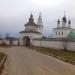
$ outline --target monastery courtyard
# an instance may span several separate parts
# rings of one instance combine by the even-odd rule
[[[7,64],[6,62],[7,69],[6,67],[7,74],[5,75],[75,75],[75,66],[65,62],[61,61],[57,59],[44,54],[39,53],[33,50],[28,49],[24,47],[13,47],[9,48],[0,48],[0,52],[3,52],[7,54],[8,55]]]

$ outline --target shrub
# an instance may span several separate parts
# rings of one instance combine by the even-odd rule
[[[1,46],[7,46],[9,45],[5,42],[1,42],[0,45]]]

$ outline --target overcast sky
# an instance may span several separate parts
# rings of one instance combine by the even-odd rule
[[[36,22],[37,22],[37,18],[38,18],[40,12],[42,13],[42,17],[44,26],[44,30],[45,34],[48,34],[49,36],[49,32],[52,33],[49,31],[52,31],[52,28],[56,26],[56,19],[60,18],[60,20],[63,16],[64,14],[64,10],[67,17],[68,18],[75,19],[75,0],[0,0],[0,31],[1,35],[3,33],[12,33],[10,34],[15,35],[19,33],[19,31],[24,30],[24,25],[28,20],[29,17],[31,13],[33,13],[35,21]],[[52,22],[55,22],[53,25]],[[75,27],[73,24],[72,27]]]

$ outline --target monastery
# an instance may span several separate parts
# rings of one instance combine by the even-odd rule
[[[61,50],[64,49],[75,51],[75,29],[74,29],[71,27],[72,23],[70,19],[67,19],[65,15],[63,16],[61,20],[59,19],[57,20],[57,24],[56,28],[53,28],[53,32],[52,36],[48,38],[44,38],[43,35],[43,23],[41,15],[41,14],[40,12],[38,19],[36,24],[33,17],[33,14],[30,14],[29,21],[24,25],[25,27],[26,28],[22,31],[20,31],[20,35],[19,38],[9,37],[4,38],[6,39],[1,39],[0,37],[0,45],[2,42],[6,42],[8,45],[19,46],[34,46],[43,47],[57,49]]]
[[[43,38],[43,24],[41,14],[40,14],[38,18],[37,23],[34,22],[33,14],[31,14],[29,18],[29,21],[23,26],[25,26],[25,30],[21,31],[20,32],[19,45],[24,46],[31,46],[29,45],[34,46],[45,47],[49,48],[62,49],[66,49],[75,51],[75,29],[71,28],[71,20],[66,18],[65,14],[62,18],[62,20],[59,20],[58,18],[57,23],[57,27],[55,28],[53,28],[53,32],[52,37],[47,38]]]

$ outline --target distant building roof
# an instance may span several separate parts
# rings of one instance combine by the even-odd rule
[[[9,40],[14,40],[12,41],[20,40],[18,38],[14,37],[7,37],[4,39]]]
[[[3,40],[3,38],[0,38],[0,40]]]
[[[24,31],[19,32],[22,33],[33,33],[42,34],[40,32],[36,31],[31,31],[33,30],[29,31],[24,30]]]

